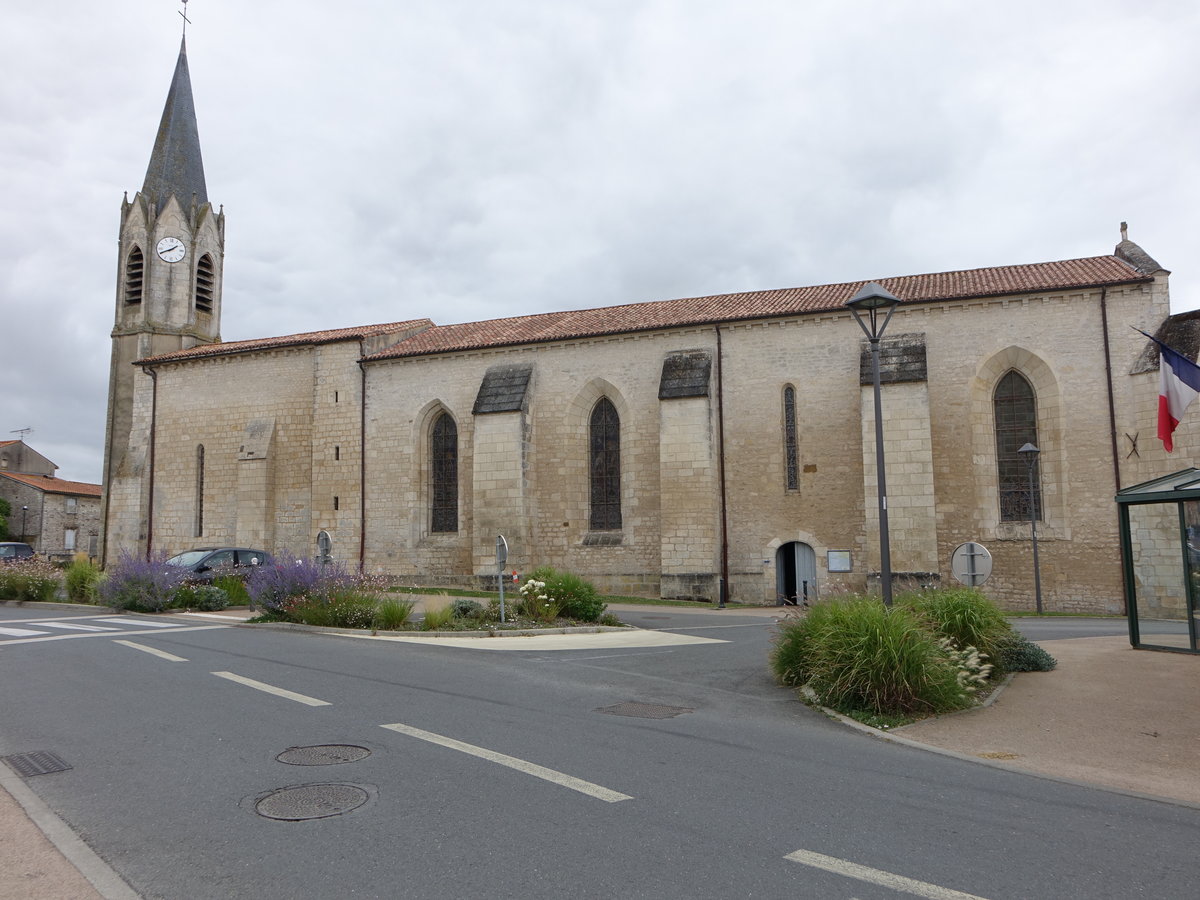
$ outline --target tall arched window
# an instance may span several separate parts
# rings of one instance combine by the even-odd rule
[[[602,398],[595,406],[591,415],[589,434],[590,460],[590,530],[596,531],[617,530],[621,528],[620,439],[619,417],[613,404],[606,398]]]
[[[140,247],[135,245],[131,250],[128,256],[125,269],[124,294],[126,304],[140,304],[142,300],[144,272],[144,258]]]
[[[1028,442],[1038,447],[1036,397],[1030,382],[1015,370],[1011,370],[1000,379],[993,397],[995,424],[1000,512],[1000,521],[1029,521],[1032,510],[1037,519],[1042,519],[1040,473],[1035,462],[1032,480],[1032,491],[1029,466],[1018,450]]]
[[[196,511],[195,524],[195,537],[202,537],[204,526],[204,500],[205,478],[205,449],[202,444],[197,446],[196,461],[196,488],[195,507]]]
[[[435,419],[431,435],[431,468],[432,532],[456,532],[458,524],[457,432],[457,425],[448,413],[443,412]]]
[[[795,387],[788,385],[784,387],[783,401],[785,456],[786,482],[787,490],[797,490],[799,486],[798,477],[798,455]]]
[[[214,297],[215,271],[213,257],[209,254],[204,254],[197,263],[196,275],[195,306],[196,310],[211,313],[213,309]]]

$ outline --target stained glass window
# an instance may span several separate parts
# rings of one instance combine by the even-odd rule
[[[1035,458],[1031,482],[1029,465],[1024,455],[1017,451],[1028,442],[1038,447],[1036,404],[1035,394],[1029,382],[1016,371],[1009,371],[999,382],[994,395],[994,408],[997,449],[998,480],[1001,521],[1030,521],[1031,509],[1038,520],[1042,519],[1040,473]]]
[[[615,407],[607,398],[602,398],[593,409],[590,422],[590,529],[594,531],[621,529],[621,517],[620,438],[619,420]]]
[[[448,413],[441,413],[434,423],[431,439],[432,486],[432,532],[456,532],[458,528],[457,428],[455,422]]]

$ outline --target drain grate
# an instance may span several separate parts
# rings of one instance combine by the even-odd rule
[[[370,755],[372,751],[357,745],[342,745],[335,744],[295,747],[289,748],[278,755],[275,760],[290,765],[307,766],[334,765],[358,761]]]
[[[626,702],[611,706],[598,708],[594,711],[605,714],[639,718],[658,719],[672,718],[684,713],[690,713],[695,710],[691,708],[636,702]]]
[[[354,785],[344,784],[315,784],[285,788],[270,792],[255,803],[255,811],[263,817],[285,821],[298,821],[330,817],[350,812],[367,802],[370,796],[367,791]]]
[[[35,751],[28,753],[11,755],[0,758],[22,777],[28,777],[70,770],[72,767],[55,754],[48,751]]]

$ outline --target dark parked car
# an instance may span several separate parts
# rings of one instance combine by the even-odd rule
[[[272,557],[264,551],[246,548],[225,548],[204,548],[187,551],[170,558],[166,561],[167,565],[182,567],[188,571],[187,580],[196,583],[209,583],[216,577],[227,574],[246,578],[254,567],[271,564]]]
[[[0,563],[9,563],[31,558],[35,555],[31,546],[26,543],[18,542],[0,542]]]

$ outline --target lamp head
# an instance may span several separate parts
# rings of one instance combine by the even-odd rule
[[[896,306],[902,301],[889,292],[876,282],[868,282],[845,304],[852,310],[862,312],[868,312]]]

